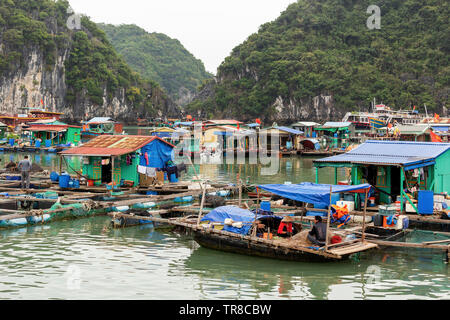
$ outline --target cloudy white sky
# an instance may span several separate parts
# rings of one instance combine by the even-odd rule
[[[207,70],[214,73],[222,61],[230,54],[232,49],[247,39],[249,35],[258,31],[259,26],[264,23],[275,20],[294,0],[68,0],[76,13],[86,14],[95,22],[100,22],[114,24],[135,24],[149,32],[156,32],[163,33],[172,38],[178,39],[195,57],[203,61]]]

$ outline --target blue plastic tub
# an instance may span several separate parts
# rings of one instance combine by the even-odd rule
[[[48,147],[46,148],[51,147],[52,143],[52,141],[50,140],[45,140],[45,147]]]
[[[41,141],[36,141],[35,146],[38,148],[42,147],[41,146]]]
[[[64,174],[59,177],[59,186],[62,188],[67,188],[69,187],[70,175]]]
[[[9,143],[11,147],[13,147],[15,143],[15,139],[9,139]]]

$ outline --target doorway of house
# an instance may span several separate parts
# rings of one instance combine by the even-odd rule
[[[398,167],[391,167],[391,188],[392,202],[395,202],[397,197],[398,196],[399,196],[403,187],[403,186],[400,185],[400,170],[402,170]]]
[[[111,169],[112,171],[112,166],[111,159],[109,158],[102,158],[102,183],[111,183],[112,181],[112,174]],[[108,164],[103,164],[106,162]]]

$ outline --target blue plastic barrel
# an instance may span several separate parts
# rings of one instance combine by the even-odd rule
[[[51,147],[52,143],[52,141],[50,140],[45,140],[45,147],[48,147],[46,148]]]
[[[69,187],[70,175],[64,174],[59,177],[59,186],[62,188],[67,188]]]
[[[340,202],[340,194],[338,193],[334,193],[336,194],[332,194],[331,199],[331,203],[332,205],[336,205],[339,200]],[[353,201],[353,200],[354,199],[350,200]]]
[[[41,146],[41,141],[36,141],[35,146],[37,147],[35,148],[40,148]]]
[[[178,177],[177,179],[176,174],[171,174],[169,179],[171,183],[174,183],[179,182]]]
[[[53,172],[50,174],[50,178],[52,182],[58,182],[59,180],[59,174],[55,172]]]
[[[271,212],[271,203],[267,201],[263,201],[262,203],[261,201],[261,210],[269,212]]]
[[[78,180],[74,180],[74,184],[73,187],[77,189],[81,188],[80,187],[80,181]]]
[[[419,191],[418,194],[418,208],[419,214],[426,215],[432,215],[434,210],[434,192],[432,191]]]
[[[15,143],[15,139],[9,139],[9,143],[11,147],[13,147]]]

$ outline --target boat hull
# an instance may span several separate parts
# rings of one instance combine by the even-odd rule
[[[194,239],[200,246],[215,250],[252,256],[276,259],[281,260],[301,262],[329,262],[342,261],[342,259],[337,259],[329,258],[311,253],[297,250],[290,250],[285,248],[269,246],[262,243],[254,243],[249,241],[217,234],[211,234],[199,231],[194,231]]]

